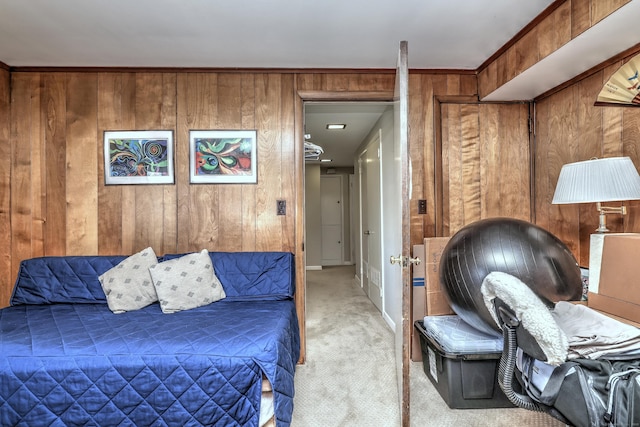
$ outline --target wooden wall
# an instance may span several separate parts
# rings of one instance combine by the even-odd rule
[[[1,249],[3,259],[10,259],[10,271],[2,271],[3,306],[7,303],[7,290],[12,284],[20,260],[34,256],[74,254],[130,254],[151,245],[158,254],[190,251],[204,248],[223,251],[258,250],[294,251],[294,215],[276,216],[276,199],[283,199],[294,205],[296,201],[293,169],[298,154],[293,133],[294,76],[290,74],[213,73],[83,72],[79,73],[15,72],[12,76],[11,130],[10,145],[12,149],[11,164],[0,183],[11,187],[11,241]],[[175,185],[105,186],[102,147],[103,130],[166,129],[175,131]],[[188,129],[238,129],[258,129],[258,185],[190,185],[188,174]]]
[[[478,78],[480,98],[482,98],[492,92],[564,45],[627,3],[632,0],[559,0],[554,5],[555,9],[547,16],[539,22],[534,22],[529,30],[525,32],[512,44],[492,61],[479,71]]]
[[[9,249],[11,245],[11,239],[10,202],[11,198],[10,177],[12,160],[11,151],[11,144],[9,143],[10,127],[10,71],[0,66],[0,248],[5,248],[0,250],[0,307],[5,306],[9,300],[13,282],[10,274],[11,262],[11,253]]]
[[[490,104],[462,102],[441,102],[441,116],[442,138],[435,143],[441,143],[442,185],[442,236],[451,236],[464,226],[478,220],[495,217],[508,217],[531,221],[530,139],[528,127],[529,103],[500,103]]]
[[[588,266],[590,236],[599,224],[595,204],[571,205],[551,205],[560,169],[566,163],[585,160],[595,157],[629,156],[636,166],[640,168],[640,109],[631,107],[594,106],[597,95],[611,75],[629,58],[610,64],[566,88],[543,99],[536,100],[535,172],[535,200],[536,222],[556,235],[569,246],[581,265]],[[625,202],[629,210],[627,216],[607,215],[608,228],[615,232],[640,232],[640,202]]]
[[[475,74],[444,74],[410,73],[409,82],[409,146],[412,168],[411,221],[410,232],[412,245],[422,244],[424,238],[443,235],[436,228],[437,211],[441,202],[436,183],[436,163],[438,155],[436,147],[436,140],[437,130],[441,127],[438,112],[439,105],[438,98],[463,97],[467,98],[472,97],[477,98],[477,80]],[[417,214],[417,204],[419,199],[427,199],[427,215],[421,215]]]

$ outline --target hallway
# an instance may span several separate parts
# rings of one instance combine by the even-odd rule
[[[307,271],[307,362],[297,367],[295,381],[296,391],[292,427],[379,426],[391,427],[399,425],[399,419],[394,352],[394,336],[378,311],[354,280],[355,266],[324,267],[318,271]]]

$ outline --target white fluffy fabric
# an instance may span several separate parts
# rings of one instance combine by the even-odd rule
[[[493,300],[497,297],[506,303],[513,311],[523,326],[537,342],[547,358],[547,364],[558,365],[566,361],[568,352],[568,340],[565,334],[559,327],[546,306],[530,288],[518,278],[503,272],[492,272],[485,277],[481,286],[481,290],[486,305],[494,320],[499,325],[493,304]]]

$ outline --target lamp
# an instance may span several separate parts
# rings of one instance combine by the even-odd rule
[[[597,232],[602,233],[609,231],[606,226],[606,214],[611,213],[626,214],[626,206],[614,207],[607,207],[601,206],[602,202],[633,200],[640,200],[640,176],[633,163],[629,157],[614,157],[610,158],[595,159],[567,164],[563,166],[560,172],[552,203],[554,204],[595,203],[600,216]]]

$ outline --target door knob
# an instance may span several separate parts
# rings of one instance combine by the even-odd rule
[[[418,257],[415,258],[407,257],[400,255],[396,257],[392,256],[390,258],[390,262],[392,265],[397,264],[395,263],[400,264],[404,267],[406,267],[409,263],[414,265],[418,265],[422,262],[421,261]]]
[[[397,263],[398,264],[404,264],[405,260],[405,258],[401,255],[396,256],[398,257],[391,256],[390,259],[390,263],[393,265]]]

